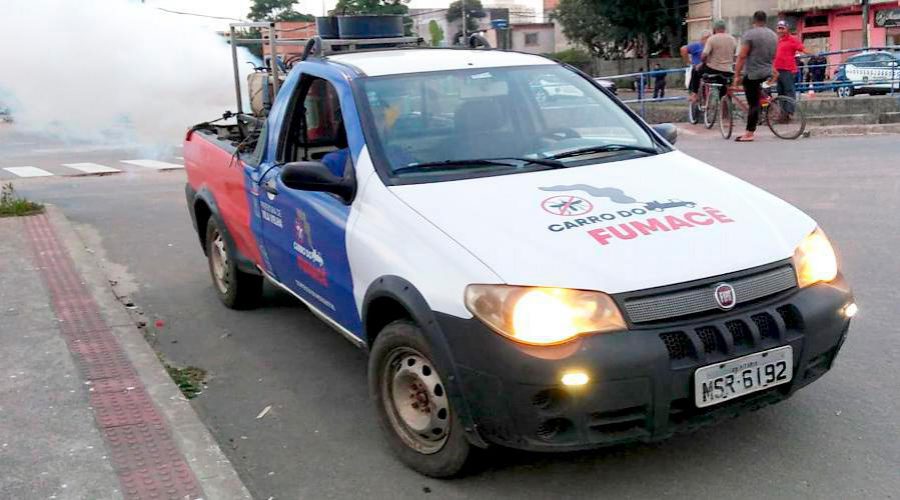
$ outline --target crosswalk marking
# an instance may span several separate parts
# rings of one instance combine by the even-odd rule
[[[119,162],[141,167],[159,170],[182,169],[185,167],[179,164],[147,159],[138,159],[136,160],[122,160]]]
[[[89,174],[117,173],[122,171],[121,170],[104,165],[95,163],[85,162],[87,163],[64,163],[63,166],[67,167]]]
[[[19,167],[6,167],[2,169],[5,170],[13,174],[23,178],[32,177],[38,177],[53,176],[54,174],[45,170],[31,166],[23,166]]]

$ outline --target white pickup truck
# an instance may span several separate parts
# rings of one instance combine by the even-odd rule
[[[856,306],[829,239],[813,219],[779,198],[674,149],[674,127],[650,127],[589,76],[540,56],[494,50],[460,50],[402,46],[332,53],[320,48],[292,67],[261,127],[198,125],[185,139],[188,205],[218,293],[228,307],[256,306],[264,278],[295,296],[332,327],[369,353],[370,388],[374,411],[392,449],[410,467],[433,477],[459,474],[475,450],[493,445],[537,451],[565,451],[658,439],[785,399],[829,370],[846,337]],[[565,99],[543,99],[540,94],[547,81],[566,87]]]

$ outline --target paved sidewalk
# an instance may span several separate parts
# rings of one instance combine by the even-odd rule
[[[0,498],[71,498],[75,499],[160,498],[250,498],[232,467],[169,378],[122,306],[115,300],[95,259],[87,252],[64,217],[51,207],[47,215],[0,219],[0,353],[0,486]]]

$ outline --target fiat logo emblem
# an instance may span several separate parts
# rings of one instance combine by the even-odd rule
[[[726,310],[732,309],[736,303],[736,295],[733,286],[726,283],[723,283],[716,286],[714,290],[714,297],[717,304],[721,309]]]

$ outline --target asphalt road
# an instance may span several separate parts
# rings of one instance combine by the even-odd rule
[[[693,434],[660,443],[575,454],[551,455],[498,452],[488,455],[480,473],[452,481],[430,480],[408,470],[392,458],[379,433],[366,395],[366,357],[289,297],[271,288],[263,308],[245,313],[221,307],[211,287],[207,266],[187,214],[183,194],[184,172],[138,172],[99,177],[51,177],[16,181],[18,190],[32,198],[57,204],[112,263],[121,286],[145,313],[163,354],[176,364],[200,366],[209,372],[209,386],[193,403],[256,498],[583,498],[708,497],[731,498],[890,498],[900,495],[900,359],[898,291],[900,210],[900,139],[896,136],[809,139],[786,143],[767,137],[754,144],[735,144],[710,136],[682,134],[680,148],[779,195],[814,216],[839,246],[845,273],[854,286],[861,311],[833,371],[786,402]],[[45,161],[48,154],[18,145],[16,163]],[[92,162],[115,161],[125,151],[92,151]],[[260,420],[255,417],[270,404],[273,409]]]

